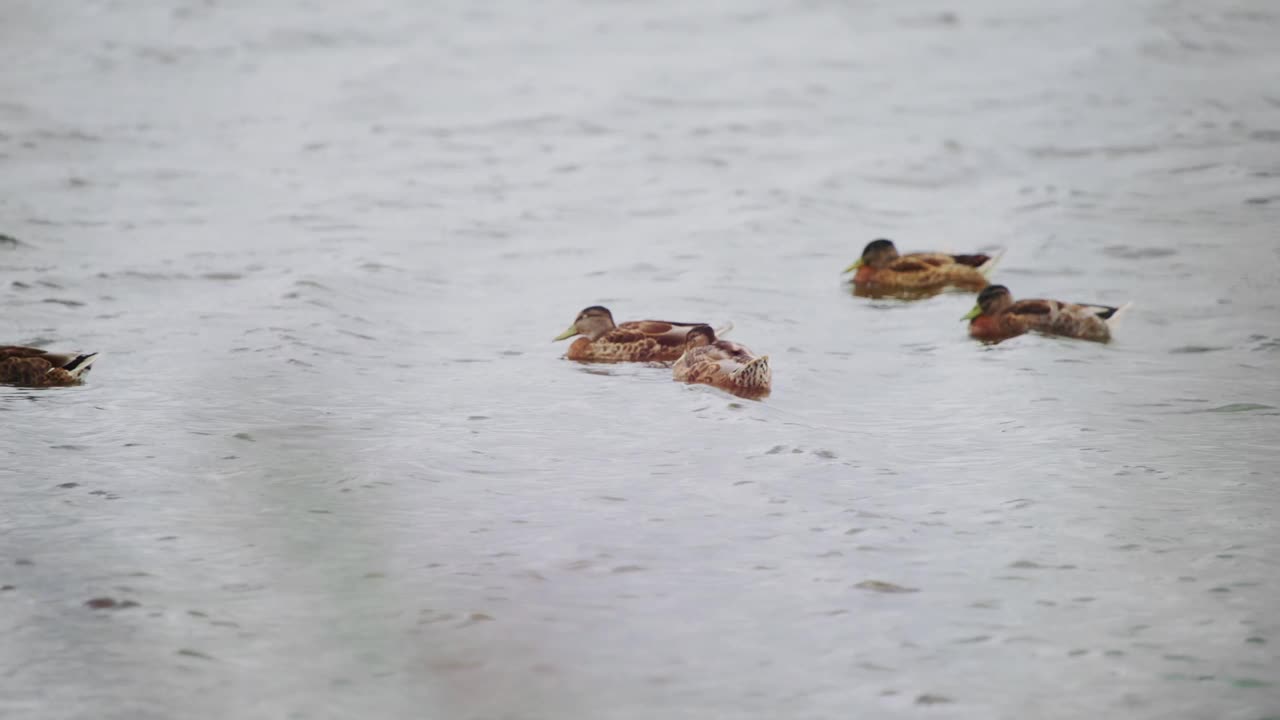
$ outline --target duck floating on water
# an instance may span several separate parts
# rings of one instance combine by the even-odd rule
[[[0,346],[0,384],[4,384],[28,387],[53,387],[78,385],[82,383],[97,357],[97,353],[80,354],[51,352],[37,348],[21,346]]]
[[[1111,340],[1111,327],[1128,304],[1118,307],[1089,304],[1081,304],[1045,299],[1028,299],[1015,301],[1008,288],[1002,285],[989,285],[979,293],[976,305],[963,319],[969,320],[969,335],[990,344],[1031,332],[1105,343]]]
[[[684,352],[673,366],[673,379],[680,382],[708,384],[741,397],[760,398],[768,395],[771,390],[771,369],[768,355],[757,356],[744,345],[716,338],[716,333],[710,326],[702,325],[688,331]]]
[[[973,254],[956,255],[933,252],[916,252],[900,256],[892,240],[878,239],[867,244],[860,258],[843,271],[856,273],[852,279],[856,295],[872,297],[897,296],[907,298],[933,296],[948,288],[977,291],[988,285],[988,276],[1001,255]]]
[[[679,358],[685,349],[686,337],[690,329],[705,324],[651,320],[629,321],[619,325],[614,322],[611,312],[603,306],[591,306],[582,310],[570,327],[553,340],[560,341],[578,335],[582,335],[571,344],[566,355],[568,359],[583,362],[672,362]]]

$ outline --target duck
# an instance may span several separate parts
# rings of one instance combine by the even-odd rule
[[[989,285],[979,293],[976,304],[963,319],[968,320],[970,337],[990,343],[995,343],[1033,331],[1043,334],[1106,343],[1111,340],[1111,327],[1129,304],[1118,307],[1073,303],[1047,299],[1023,299],[1015,302],[1009,289],[1002,285]]]
[[[580,335],[569,347],[566,356],[569,360],[584,362],[651,362],[668,363],[677,360],[685,350],[686,337],[690,329],[706,324],[652,320],[631,321],[615,324],[610,309],[597,305],[582,309],[571,326],[552,341],[560,341]]]
[[[82,383],[99,354],[55,353],[38,348],[22,346],[0,346],[0,384],[30,387],[53,387],[78,385]]]
[[[771,392],[771,371],[769,355],[758,356],[741,344],[717,338],[716,331],[708,325],[700,325],[687,332],[684,352],[673,365],[673,380],[682,382],[707,384],[738,396],[749,398],[762,398]]]
[[[977,292],[988,284],[988,277],[1000,255],[974,254],[955,255],[935,252],[917,252],[900,255],[893,241],[881,238],[872,241],[866,245],[860,258],[843,271],[856,273],[852,280],[856,294],[870,296],[896,295],[913,296],[936,295],[949,287]]]

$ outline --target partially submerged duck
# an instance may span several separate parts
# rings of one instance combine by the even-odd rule
[[[581,311],[571,326],[553,340],[558,341],[578,335],[582,335],[571,344],[566,355],[569,360],[589,362],[671,362],[679,358],[685,349],[686,337],[690,329],[704,324],[651,320],[631,321],[616,325],[609,309],[601,306],[591,306]]]
[[[973,338],[994,343],[1033,331],[1045,334],[1105,343],[1111,339],[1111,326],[1128,305],[1117,307],[1087,304],[1078,304],[1046,299],[1028,299],[1015,302],[1008,288],[1002,285],[989,285],[979,293],[976,306],[963,318],[969,320],[969,333]]]
[[[685,350],[673,367],[673,380],[689,383],[701,383],[710,385],[742,397],[757,398],[767,396],[771,389],[771,371],[768,355],[756,357],[749,349],[737,343],[718,339],[715,332],[710,326],[702,325],[688,331]]]
[[[923,296],[936,294],[948,288],[978,291],[988,284],[988,277],[1000,255],[972,254],[957,255],[929,252],[919,252],[900,255],[892,241],[878,238],[865,247],[861,257],[846,269],[845,273],[856,271],[852,281],[858,294],[871,296],[890,295]]]
[[[34,387],[72,386],[82,383],[97,357],[97,353],[79,354],[49,352],[38,348],[19,346],[0,346],[0,384]]]

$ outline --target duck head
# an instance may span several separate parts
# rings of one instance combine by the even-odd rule
[[[564,340],[577,335],[583,335],[594,341],[616,327],[610,311],[602,306],[592,306],[584,309],[579,313],[574,322],[562,333],[553,339],[556,341]]]
[[[971,321],[983,315],[992,316],[1013,304],[1013,298],[1008,288],[1002,285],[988,285],[979,293],[975,306],[961,319]]]
[[[843,271],[846,273],[854,271],[864,266],[878,269],[886,266],[900,256],[893,242],[887,239],[876,239],[866,245],[860,258]]]
[[[697,325],[686,333],[685,345],[686,349],[696,347],[710,345],[717,341],[715,332],[711,326],[707,325]]]

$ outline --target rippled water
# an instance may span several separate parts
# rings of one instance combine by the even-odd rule
[[[1267,0],[1100,2],[742,2],[334,3],[189,0],[171,4],[13,1],[0,30],[0,233],[0,340],[104,353],[86,387],[48,392],[0,388],[0,714],[6,717],[491,718],[1183,717],[1252,720],[1280,716],[1280,488],[1280,89],[1280,12]],[[971,295],[949,294],[909,304],[852,297],[838,273],[876,236],[893,237],[902,249],[1009,250],[995,276],[1017,295],[1135,305],[1109,347],[1030,336],[985,348],[964,335]],[[774,393],[762,403],[677,384],[660,368],[573,365],[550,340],[584,306],[602,302],[622,318],[734,322],[734,339],[773,357]]]

